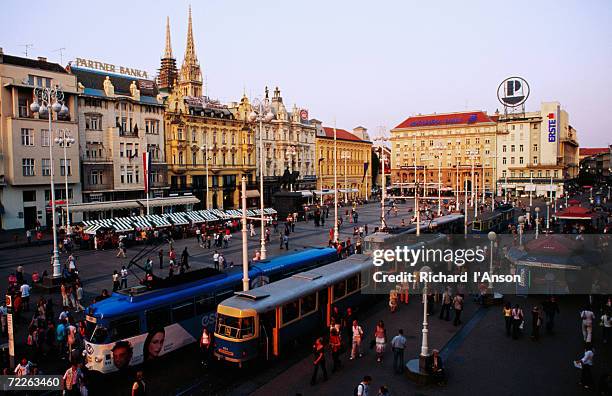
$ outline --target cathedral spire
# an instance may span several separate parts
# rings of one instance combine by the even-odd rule
[[[170,27],[169,16],[167,16],[166,31],[166,38],[165,49],[163,57],[165,59],[173,59],[172,49],[171,44],[171,38]]]
[[[191,6],[189,6],[188,29],[187,42],[185,56],[185,62],[193,63],[197,63],[197,57],[195,52],[195,48],[193,36],[192,21],[192,15]]]
[[[188,28],[187,41],[184,60],[180,70],[179,81],[180,90],[183,95],[188,96],[198,97],[202,96],[202,87],[203,83],[201,70],[195,51],[195,46],[193,37],[192,18],[191,6],[189,6]]]

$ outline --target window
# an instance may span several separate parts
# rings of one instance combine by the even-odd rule
[[[41,146],[46,147],[48,147],[50,143],[50,137],[49,130],[47,129],[41,129]]]
[[[554,170],[554,178],[558,178],[558,170]]]
[[[348,279],[347,280],[347,294],[349,294],[358,290],[360,285],[359,284],[359,274],[356,275]]]
[[[194,305],[193,300],[188,300],[174,305],[172,309],[172,315],[173,323],[179,322],[194,317]]]
[[[538,158],[539,157],[535,156],[533,158],[533,164],[536,165],[538,164]]]
[[[503,170],[502,173],[502,177],[504,177],[505,178],[507,174],[506,170]]]
[[[23,158],[22,161],[22,166],[23,176],[35,176],[35,159],[31,158]]]
[[[22,128],[21,131],[21,142],[23,146],[32,146],[34,145],[33,130],[31,129],[26,128]]]
[[[124,146],[126,147],[126,151],[125,154],[127,158],[132,158],[133,154],[132,151],[132,147],[133,147],[131,143],[128,143]]]
[[[523,164],[524,162],[524,160],[522,156],[520,157],[519,158],[519,164]]]
[[[120,143],[120,157],[124,157],[124,153],[125,145],[124,143]]]
[[[183,130],[182,128],[178,128],[177,131],[177,139],[179,140],[183,140]]]
[[[515,164],[515,157],[510,157],[510,164],[513,164],[511,165]]]
[[[103,184],[103,172],[100,170],[93,170],[90,173],[89,182],[92,186],[93,185]]]
[[[533,151],[537,152],[538,150],[538,144],[534,144],[533,147]]]
[[[346,282],[344,279],[343,281],[336,283],[333,287],[333,293],[334,301],[335,301],[343,297],[346,293]]]
[[[511,145],[511,152],[515,152],[515,145]]]
[[[303,316],[315,311],[316,307],[316,293],[303,297],[300,301],[300,315]]]
[[[475,138],[475,144],[480,144],[480,138]]]
[[[66,176],[66,173],[69,177],[70,176],[72,175],[71,168],[71,159],[63,160],[65,159],[60,159],[60,175],[62,176]]]
[[[197,165],[197,151],[193,151],[192,154],[192,165]]]
[[[127,166],[126,169],[126,183],[130,184],[134,182],[133,168],[131,166]]]
[[[192,142],[197,142],[197,136],[196,129],[192,129],[191,134]]]
[[[155,329],[159,329],[165,327],[171,323],[170,314],[170,310],[167,306],[162,308],[160,308],[147,311],[146,313],[147,331],[151,331]]]
[[[43,158],[42,160],[41,158],[42,176],[50,176],[51,172],[51,168],[50,159]]]
[[[502,148],[502,152],[506,152],[507,150],[506,149],[506,145],[503,145]]]
[[[112,341],[116,341],[135,336],[140,334],[140,329],[139,320],[138,316],[131,316],[110,322],[110,328]]]
[[[282,310],[282,320],[283,324],[286,324],[298,318],[299,314],[299,312],[298,301],[294,301],[283,305]]]
[[[550,176],[550,170],[546,170],[546,177],[549,178]]]
[[[85,126],[86,130],[101,130],[101,116],[99,115],[85,115]]]
[[[216,311],[216,307],[214,297],[210,295],[205,296],[196,297],[195,306],[196,314],[199,315]]]
[[[521,145],[519,145],[519,152],[523,152],[524,151],[524,147],[521,143]]]
[[[179,165],[183,165],[184,161],[183,160],[183,152],[181,151],[177,154],[179,154]]]
[[[34,190],[27,190],[22,192],[24,193],[22,194],[24,203],[25,202],[35,202],[36,200],[36,191]]]
[[[506,165],[505,164],[507,163],[506,158],[507,157],[502,157],[502,164]]]

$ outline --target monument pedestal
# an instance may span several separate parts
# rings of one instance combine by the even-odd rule
[[[62,277],[60,276],[58,277],[47,277],[42,280],[44,281],[34,284],[35,287],[40,289],[44,292],[50,294],[52,293],[60,290],[61,283]]]
[[[410,360],[406,365],[406,369],[405,371],[407,378],[419,385],[427,385],[433,383],[433,377],[427,373],[426,368],[426,360],[429,356],[419,356],[419,358]]]

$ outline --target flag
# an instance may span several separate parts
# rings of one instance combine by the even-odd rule
[[[369,163],[367,162],[365,163],[364,164],[364,173],[362,179],[362,184],[365,180],[365,176],[366,177],[369,166]]]
[[[149,174],[151,166],[151,157],[149,152],[147,151],[146,151],[142,153],[143,162],[144,184],[145,193],[149,193]]]

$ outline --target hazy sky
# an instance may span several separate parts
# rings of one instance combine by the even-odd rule
[[[376,133],[381,125],[393,128],[411,114],[481,109],[492,113],[500,107],[496,95],[497,86],[506,77],[516,75],[524,77],[532,87],[526,110],[537,111],[541,101],[558,100],[570,115],[570,122],[578,131],[581,146],[602,146],[612,142],[612,0],[568,1],[455,1],[339,1],[256,1],[192,0],[196,49],[208,87],[209,96],[226,101],[238,101],[244,88],[249,96],[262,96],[264,86],[279,86],[288,110],[295,104],[309,109],[310,116],[346,129],[361,125]],[[173,50],[179,66],[182,62],[186,40],[188,1],[168,1],[24,1],[4,0],[0,17],[0,45],[5,53],[23,55],[23,44],[33,44],[28,56],[46,56],[51,60],[60,61],[58,49],[64,47],[64,64],[78,56],[155,72],[163,51],[166,15],[170,16]]]

